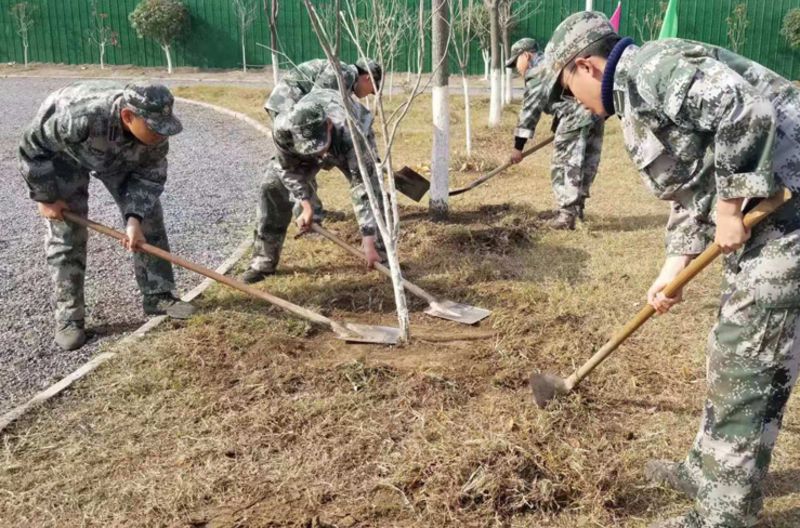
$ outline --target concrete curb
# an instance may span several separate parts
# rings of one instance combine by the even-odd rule
[[[3,433],[6,428],[32,409],[61,393],[75,382],[83,378],[103,364],[120,354],[119,352],[104,352],[92,358],[77,369],[46,389],[38,393],[26,402],[0,416],[0,433]],[[180,102],[204,107],[233,117],[252,126],[262,133],[272,137],[269,129],[255,120],[241,113],[208,103],[175,97]],[[132,343],[140,339],[167,319],[167,316],[159,316],[150,319],[132,333],[116,343],[115,347]],[[230,271],[243,256],[251,246],[252,242],[249,238],[240,243],[234,251],[215,271],[223,275]],[[182,300],[190,302],[199,296],[216,281],[206,278],[197,286],[182,296]]]

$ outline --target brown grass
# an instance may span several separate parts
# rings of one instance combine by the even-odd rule
[[[548,174],[549,148],[477,190],[451,200],[451,223],[430,224],[423,207],[404,200],[402,256],[408,276],[435,293],[495,310],[479,331],[424,317],[421,302],[412,301],[415,340],[403,348],[345,345],[328,334],[229,289],[213,287],[201,302],[204,313],[185,324],[175,323],[136,345],[59,400],[30,415],[5,436],[0,468],[0,517],[7,526],[521,527],[638,527],[690,507],[679,495],[645,485],[640,469],[649,457],[682,457],[694,435],[703,393],[704,340],[715,316],[720,271],[712,270],[687,289],[688,301],[673,314],[650,322],[574,393],[543,411],[533,407],[525,381],[534,369],[568,374],[636,311],[661,261],[665,205],[648,197],[623,150],[616,120],[609,122],[601,171],[588,207],[588,221],[572,233],[544,229],[539,215],[553,207]],[[288,240],[280,274],[262,286],[274,293],[344,319],[392,324],[392,296],[388,284],[321,239]],[[800,525],[800,432],[797,409],[791,409],[776,453],[763,527],[788,527]],[[395,159],[424,170],[430,151],[429,99],[421,99],[403,129]],[[515,109],[506,110],[500,131],[485,129],[486,103],[475,102],[475,149],[484,164],[502,164],[510,145]],[[220,103],[261,117],[262,91],[195,87],[177,93]],[[332,172],[321,177],[323,199],[329,207],[346,213],[328,227],[355,242],[357,238],[342,177]],[[436,342],[425,336],[493,331],[492,339]],[[462,135],[460,127],[453,129],[454,161],[458,159]],[[478,174],[453,172],[453,185],[467,183]]]

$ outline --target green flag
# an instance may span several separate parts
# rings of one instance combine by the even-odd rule
[[[678,19],[677,15],[678,7],[678,0],[670,0],[666,11],[658,39],[672,38],[677,37],[678,27]]]

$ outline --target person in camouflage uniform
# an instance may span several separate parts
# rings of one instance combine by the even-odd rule
[[[135,276],[142,295],[145,314],[165,314],[178,318],[187,318],[195,311],[190,304],[182,302],[174,294],[175,287],[171,263],[136,251],[136,246],[143,241],[169,251],[160,198],[167,175],[168,136],[181,132],[182,124],[172,114],[173,97],[165,86],[146,83],[123,84],[105,81],[87,81],[73,84],[54,92],[45,100],[31,124],[24,131],[18,154],[20,170],[28,186],[30,197],[37,202],[39,211],[47,219],[46,256],[55,285],[56,307],[56,344],[70,351],[83,345],[86,339],[84,327],[85,310],[84,295],[87,228],[63,221],[62,211],[67,210],[84,217],[88,215],[88,191],[90,175],[102,182],[114,198],[126,223],[126,248],[134,252]]]
[[[546,49],[553,99],[570,92],[596,114],[620,116],[626,149],[649,189],[658,197],[672,202],[666,237],[667,259],[658,278],[648,292],[648,302],[662,314],[682,299],[680,294],[669,299],[660,291],[713,239],[726,252],[724,285],[718,319],[708,339],[707,398],[699,432],[686,459],[681,462],[651,461],[645,470],[648,477],[688,493],[696,500],[691,512],[655,525],[661,528],[738,528],[754,526],[763,502],[762,487],[788,398],[797,378],[800,349],[800,212],[800,91],[792,83],[759,64],[716,46],[674,38],[650,42],[639,48],[629,39],[618,40],[604,14],[586,11],[568,17],[559,25]],[[792,190],[793,199],[749,232],[743,225],[743,211],[783,187]]]
[[[351,136],[347,126],[344,104],[338,91],[317,88],[303,98],[289,112],[278,115],[272,127],[277,154],[270,160],[262,186],[258,225],[255,234],[253,257],[249,269],[241,276],[244,281],[250,283],[259,281],[275,272],[292,214],[294,203],[299,203],[302,211],[297,220],[298,228],[306,232],[314,221],[315,186],[311,184],[321,169],[327,170],[336,167],[344,174],[350,185],[350,195],[362,236],[363,247],[369,266],[381,260],[379,237],[353,144],[358,139]],[[373,115],[364,107],[353,100],[352,104],[371,151],[376,150],[372,127]],[[372,170],[368,177],[377,197],[381,198],[377,177]],[[366,162],[369,168],[374,170],[374,163]]]
[[[326,59],[315,59],[298,65],[292,70],[287,72],[271,92],[264,104],[265,109],[273,121],[282,113],[290,111],[296,103],[315,88],[338,90],[338,80],[335,72]],[[356,97],[360,99],[375,93],[380,86],[382,78],[382,68],[377,63],[370,59],[360,59],[353,65],[341,63],[342,74],[346,84]],[[316,222],[321,222],[324,216],[324,207],[315,191],[312,202]],[[309,185],[316,189],[317,183],[315,178],[310,178]],[[300,213],[299,208],[296,213]]]
[[[339,88],[335,72],[326,59],[315,59],[300,64],[285,74],[278,84],[274,87],[264,104],[264,108],[273,120],[280,114],[288,111],[315,87],[335,90]],[[382,77],[382,68],[372,60],[359,59],[354,65],[341,63],[341,68],[344,80],[350,90],[360,99],[377,92],[376,87],[372,81],[371,75],[379,88]]]
[[[543,88],[542,76],[544,71],[541,65],[544,55],[539,53],[538,43],[532,38],[523,38],[513,45],[506,67],[515,68],[525,80],[525,94],[515,133],[515,143],[510,160],[518,164],[522,159],[522,154],[526,141],[534,137],[536,127],[543,112],[553,116],[554,147],[551,165],[551,183],[558,207],[558,214],[548,224],[555,229],[574,229],[576,218],[583,220],[585,203],[598,169],[602,147],[604,127],[604,119],[593,115],[575,100],[550,102]]]

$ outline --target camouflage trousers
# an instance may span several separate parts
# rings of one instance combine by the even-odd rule
[[[56,321],[61,322],[72,320],[83,320],[85,316],[85,305],[84,288],[88,232],[86,228],[66,221],[47,220],[47,232],[45,240],[46,258],[55,285]],[[173,272],[171,264],[161,259],[142,253],[133,253],[135,277],[142,295],[170,292],[175,289]],[[84,171],[59,170],[58,189],[60,198],[66,202],[69,210],[84,217],[88,215],[88,199],[89,175]],[[142,220],[142,231],[148,243],[168,251],[169,247],[161,206],[158,200],[150,215]],[[121,205],[121,194],[127,176],[123,175],[103,176],[101,180],[117,203]]]
[[[681,465],[680,472],[694,483],[698,490],[695,508],[686,521],[691,528],[741,528],[754,526],[763,503],[762,484],[768,470],[786,404],[797,378],[800,359],[800,339],[796,339],[800,330],[800,234],[796,232],[770,242],[753,257],[745,256],[738,266],[729,262],[718,321],[709,337],[707,372],[708,394],[699,431],[687,458]]]
[[[300,204],[293,199],[289,191],[279,177],[280,169],[273,159],[268,167],[260,189],[260,197],[258,211],[259,218],[254,234],[253,257],[249,268],[265,272],[272,272],[277,267],[287,231],[293,217],[299,216],[302,211]],[[314,219],[315,223],[321,223],[324,217],[323,205],[316,192],[317,186],[316,173],[307,177],[314,192],[311,200],[314,211]]]
[[[593,117],[592,123],[577,130],[563,130],[563,121],[555,132],[554,148],[551,164],[551,182],[557,205],[561,209],[577,206],[582,207],[589,194],[590,188],[596,176],[601,155],[604,127],[604,119],[597,117]]]

